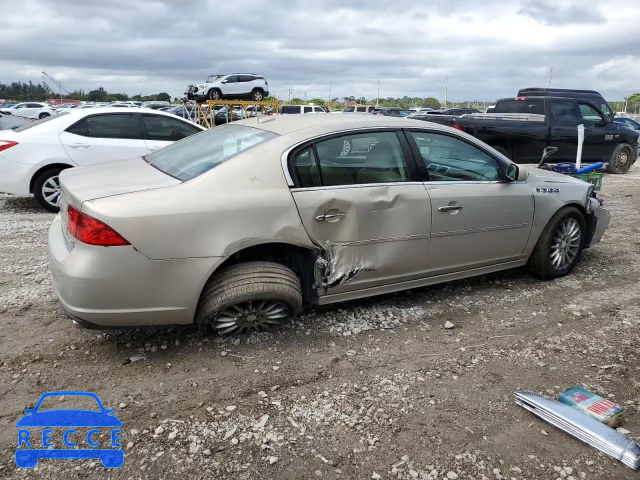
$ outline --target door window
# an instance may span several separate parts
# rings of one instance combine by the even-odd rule
[[[587,123],[596,123],[603,122],[603,119],[598,111],[589,105],[584,103],[579,103],[579,108],[582,120]]]
[[[313,111],[313,108],[311,107],[304,107],[304,113],[309,113]]]
[[[40,104],[29,103],[31,104],[27,104],[27,108],[35,108],[37,109],[44,108],[44,106]]]
[[[495,159],[476,147],[459,139],[445,135],[426,132],[409,132],[415,142],[426,167],[431,181],[500,181],[499,164]]]
[[[150,115],[146,114],[142,116],[147,132],[147,139],[159,141],[177,141],[201,131],[195,127],[184,122],[163,116],[157,115]]]
[[[312,147],[309,147],[294,156],[294,167],[297,173],[299,181],[301,187],[314,187],[322,185],[318,164]]]
[[[553,100],[553,114],[556,122],[566,124],[577,124],[577,119],[574,102],[570,100]]]
[[[324,186],[401,182],[409,180],[409,171],[405,161],[399,141],[395,132],[372,132],[370,133],[346,135],[318,142],[315,146],[316,157],[315,161],[319,172],[315,175],[310,163],[311,157],[296,158],[294,164],[299,178],[303,186],[318,186],[318,181]]]
[[[140,125],[137,119],[133,114],[117,114],[92,115],[68,128],[66,131],[78,135],[95,138],[128,139],[144,139]]]
[[[236,75],[232,75],[230,76],[229,76],[225,79],[224,83],[236,83],[238,80]]]
[[[286,105],[281,107],[281,114],[295,114],[300,113],[300,107],[298,106]]]

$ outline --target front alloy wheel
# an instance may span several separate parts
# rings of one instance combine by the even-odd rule
[[[43,208],[51,212],[56,213],[60,210],[61,190],[59,175],[63,168],[53,167],[42,172],[34,179],[33,188],[33,193],[36,200]]]
[[[553,268],[560,271],[565,270],[574,261],[580,250],[581,242],[581,228],[577,220],[573,218],[567,218],[561,224],[555,233],[551,244],[549,256]]]

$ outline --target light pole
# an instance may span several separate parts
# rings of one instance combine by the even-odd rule
[[[627,109],[628,97],[624,97],[625,103],[624,107],[624,111],[625,115],[627,113]]]

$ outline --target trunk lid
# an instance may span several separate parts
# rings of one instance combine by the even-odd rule
[[[62,171],[60,175],[63,199],[67,203],[80,208],[85,201],[112,196],[178,185],[183,182],[162,172],[148,164],[142,157],[137,159],[112,162],[100,165],[85,167],[78,167]]]

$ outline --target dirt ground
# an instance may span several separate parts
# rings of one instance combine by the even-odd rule
[[[0,478],[103,478],[364,479],[627,479],[638,478],[635,472],[554,428],[514,404],[514,391],[529,390],[554,397],[567,388],[580,384],[624,406],[626,429],[640,439],[640,220],[640,164],[625,176],[607,176],[601,197],[612,213],[612,225],[599,245],[587,251],[573,274],[552,282],[540,282],[521,269],[311,311],[276,334],[257,334],[236,339],[200,336],[192,327],[100,332],[75,328],[57,305],[51,289],[46,256],[46,232],[53,216],[40,211],[31,199],[0,196]],[[17,469],[13,457],[17,442],[16,421],[47,390],[83,390],[95,392],[123,423],[124,467],[106,470],[97,460],[42,460],[34,470]],[[456,328],[443,328],[449,320]]]

